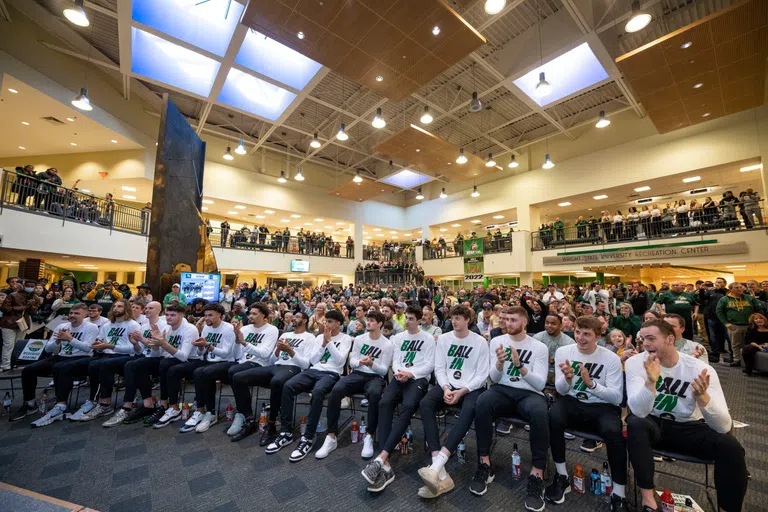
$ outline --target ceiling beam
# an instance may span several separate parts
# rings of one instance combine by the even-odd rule
[[[118,13],[102,6],[90,0],[84,3],[85,8],[92,10],[113,18],[118,20]]]
[[[0,0],[0,16],[2,16],[8,23],[12,23],[12,19],[11,18],[10,13],[4,1],[5,0]]]
[[[92,63],[110,70],[119,72],[120,68],[118,65],[110,61],[106,61],[92,57],[87,56],[50,43],[45,41],[39,40],[38,42],[42,45],[47,48],[66,55],[71,56],[84,61]]]

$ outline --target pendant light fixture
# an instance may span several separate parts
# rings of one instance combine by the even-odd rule
[[[445,188],[442,188],[441,192],[439,196],[442,200],[443,199],[447,198],[447,195],[445,191]]]
[[[518,161],[517,163],[514,153],[511,157],[511,159],[508,165],[508,168],[516,168],[519,166]]]
[[[550,83],[546,80],[544,71],[539,72],[539,81],[535,88],[534,93],[537,97],[543,97],[549,94],[551,88]],[[537,17],[538,33],[540,52],[540,67],[543,66],[543,58],[542,31],[542,24],[538,1],[536,2]]]
[[[472,67],[473,75],[473,89],[472,98],[469,104],[469,113],[476,113],[481,111],[483,107],[483,103],[479,100],[478,95],[476,88],[476,83],[475,66],[474,63]]]
[[[244,155],[248,152],[247,151],[244,145],[244,142],[242,138],[240,138],[237,148],[235,149],[235,153],[239,155]]]
[[[79,93],[71,102],[71,104],[80,110],[87,111],[91,111],[93,108],[88,97],[88,88],[81,88]]]
[[[651,14],[642,10],[640,4],[640,0],[634,0],[631,5],[631,15],[624,28],[626,32],[633,33],[643,29],[651,22],[652,18]]]
[[[421,187],[419,187],[418,190],[416,197],[417,200],[423,200],[424,198]]]
[[[471,194],[471,197],[475,198],[480,196],[480,194],[477,189],[477,186],[475,185],[474,184],[473,191]]]
[[[424,107],[424,112],[421,117],[420,120],[422,124],[429,124],[433,122],[433,118],[429,111],[429,108],[426,104]]]
[[[550,155],[547,153],[545,157],[545,161],[543,165],[542,164],[542,169],[546,169],[547,170],[552,168],[556,165],[551,161]]]
[[[485,164],[486,167],[491,168],[495,166],[496,164],[495,160],[493,158],[492,153],[489,152],[488,157],[488,159]]]
[[[360,176],[360,171],[358,170],[356,175],[353,179],[353,182],[358,183],[364,182],[363,181],[363,179],[361,175]]]
[[[310,146],[315,149],[316,149],[320,148],[322,144],[319,140],[317,131],[316,133],[315,131],[313,138],[310,143]]]
[[[63,15],[72,23],[81,27],[89,27],[90,22],[84,9],[84,0],[74,0],[74,4],[72,8],[63,9]]]
[[[506,0],[485,0],[484,7],[485,12],[490,15],[494,15],[499,13],[505,8],[506,4]]]
[[[376,114],[373,119],[372,122],[372,126],[377,129],[382,129],[386,126],[387,122],[383,119],[382,115],[382,111],[381,107],[376,109]]]
[[[280,172],[280,177],[276,180],[280,183],[283,184],[287,182],[287,180],[285,176],[285,172],[283,171]]]
[[[294,178],[297,181],[304,181],[305,179],[302,173],[301,165],[297,167],[297,172]]]
[[[223,158],[226,160],[230,161],[234,159],[234,157],[231,152],[231,147],[229,146],[228,145],[225,154],[224,152]]]
[[[460,165],[467,163],[468,159],[465,155],[463,150],[465,149],[461,148],[459,154],[459,155],[456,160],[456,163]]]
[[[336,135],[336,138],[341,141],[346,141],[349,139],[349,135],[346,133],[345,128],[345,123],[341,122],[339,130]]]
[[[605,115],[605,111],[601,110],[599,115],[599,119],[596,124],[595,126],[598,128],[602,128],[606,127],[611,124],[611,121],[606,118]]]

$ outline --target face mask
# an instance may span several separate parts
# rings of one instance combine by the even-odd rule
[[[34,290],[34,288],[29,287],[25,287],[24,290],[27,293],[32,293]]]

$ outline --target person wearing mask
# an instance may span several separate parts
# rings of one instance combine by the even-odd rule
[[[445,469],[445,464],[465,436],[474,420],[476,402],[485,389],[485,383],[489,373],[489,344],[483,337],[469,331],[469,324],[472,317],[471,309],[462,305],[452,307],[450,314],[454,331],[441,335],[438,339],[435,358],[435,378],[438,385],[431,388],[420,403],[420,413],[423,425],[425,438],[432,457],[431,466],[420,468],[418,474],[426,486],[418,491],[420,497],[433,498],[452,490],[455,485]],[[460,406],[461,410],[458,418],[447,437],[445,443],[441,446],[436,413],[447,406]]]
[[[748,480],[744,449],[734,436],[730,435],[733,424],[717,373],[710,365],[678,351],[675,347],[675,334],[670,324],[661,320],[652,320],[642,325],[639,335],[644,351],[626,361],[627,404],[632,413],[627,419],[628,436],[627,445],[630,460],[641,495],[643,512],[653,512],[658,510],[654,488],[654,470],[653,447],[674,447],[675,452],[714,461],[717,501],[720,508],[728,512],[737,512],[742,510]]]
[[[355,394],[364,393],[368,402],[368,424],[366,433],[362,441],[363,446],[361,455],[365,460],[374,456],[373,440],[378,427],[379,405],[393,355],[393,343],[380,333],[385,319],[380,312],[371,312],[366,315],[366,333],[355,338],[350,354],[349,366],[351,370],[350,374],[342,378],[334,385],[329,396],[327,412],[328,426],[327,433],[323,445],[315,454],[316,459],[323,459],[337,448],[337,431],[342,399]]]
[[[109,322],[102,326],[96,340],[92,345],[93,350],[97,353],[90,361],[88,367],[88,373],[90,389],[89,399],[68,419],[75,421],[90,421],[109,414],[113,411],[112,394],[116,374],[124,375],[125,364],[142,351],[142,347],[135,336],[130,335],[135,332],[140,331],[141,327],[136,321],[130,318],[130,307],[128,301],[124,299],[117,299],[113,304],[108,316]]]
[[[68,315],[68,320],[58,325],[45,346],[45,351],[54,355],[52,357],[44,358],[24,367],[21,376],[24,401],[20,409],[11,415],[9,420],[13,422],[38,412],[38,406],[35,400],[37,377],[53,375],[56,399],[56,405],[43,416],[32,423],[32,427],[42,427],[64,418],[70,393],[73,387],[74,377],[86,374],[93,351],[91,347],[99,332],[98,327],[86,321],[87,306],[81,302],[72,306]]]
[[[31,322],[30,315],[37,313],[39,301],[29,299],[34,290],[34,281],[25,281],[17,277],[7,279],[10,289],[0,307],[2,314],[0,318],[0,327],[2,334],[2,355],[0,361],[0,372],[11,371],[11,357],[17,341],[23,337],[23,333],[19,327],[20,319],[29,326]]]
[[[685,283],[681,282],[672,282],[670,290],[659,294],[655,302],[662,313],[667,314],[675,314],[679,315],[685,319],[686,324],[684,337],[687,339],[693,339],[693,322],[698,314],[699,306],[695,296],[684,291],[685,287]]]
[[[525,502],[526,510],[543,510],[543,480],[549,444],[548,403],[543,393],[548,373],[548,349],[544,344],[528,335],[525,330],[528,319],[528,313],[521,306],[504,309],[503,320],[507,328],[507,334],[491,339],[489,348],[490,378],[494,384],[478,398],[475,408],[475,420],[479,466],[470,486],[470,492],[481,497],[487,490],[487,485],[496,478],[490,461],[490,450],[494,432],[493,421],[499,417],[519,416],[532,426],[530,440],[532,456],[532,468],[530,473]]]
[[[160,316],[162,309],[160,302],[150,302],[144,307],[145,321],[140,323],[141,330],[129,334],[132,340],[141,344],[143,357],[136,357],[125,363],[123,373],[125,378],[124,403],[102,426],[108,428],[116,426],[122,423],[129,424],[141,421],[155,412],[155,408],[151,398],[151,381],[148,376],[158,376],[160,359],[153,349],[152,336],[156,335],[164,337],[167,327],[165,319]],[[148,405],[133,407],[140,378],[150,381],[149,393],[142,392],[142,397]]]
[[[352,343],[352,338],[340,331],[344,318],[338,310],[332,310],[326,314],[322,333],[315,338],[314,351],[310,356],[311,367],[287,381],[283,388],[281,400],[281,433],[264,451],[268,454],[273,454],[293,442],[293,406],[296,395],[303,392],[311,392],[312,396],[305,434],[301,438],[297,447],[288,458],[292,462],[297,462],[305,458],[312,448],[316,430],[322,411],[324,398],[338,381],[346,363]]]
[[[728,286],[729,290],[728,294],[719,300],[716,309],[717,316],[726,328],[730,339],[733,356],[730,366],[737,367],[741,365],[741,350],[745,343],[745,338],[749,323],[749,317],[754,313],[762,312],[763,308],[759,300],[752,296],[745,294],[745,286],[735,281]]]
[[[607,445],[609,463],[614,482],[610,511],[629,511],[625,495],[625,486],[627,482],[627,455],[622,429],[620,404],[623,398],[623,376],[621,360],[616,354],[607,348],[598,346],[597,341],[601,333],[601,325],[597,319],[589,317],[579,317],[576,321],[575,331],[576,343],[558,349],[555,356],[556,388],[560,396],[549,410],[550,439],[553,459],[556,466],[556,477],[546,490],[547,501],[562,505],[571,486],[566,465],[566,451],[564,434],[567,429],[585,430],[599,435]]]
[[[671,325],[675,334],[675,348],[680,352],[698,359],[706,363],[708,362],[708,357],[706,349],[700,344],[683,337],[685,322],[681,316],[676,314],[666,314],[662,319]]]

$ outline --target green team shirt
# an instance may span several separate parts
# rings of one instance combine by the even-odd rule
[[[665,312],[668,314],[677,314],[685,318],[690,318],[694,308],[697,304],[695,295],[684,292],[676,293],[669,291],[659,295],[654,302],[665,305]]]

